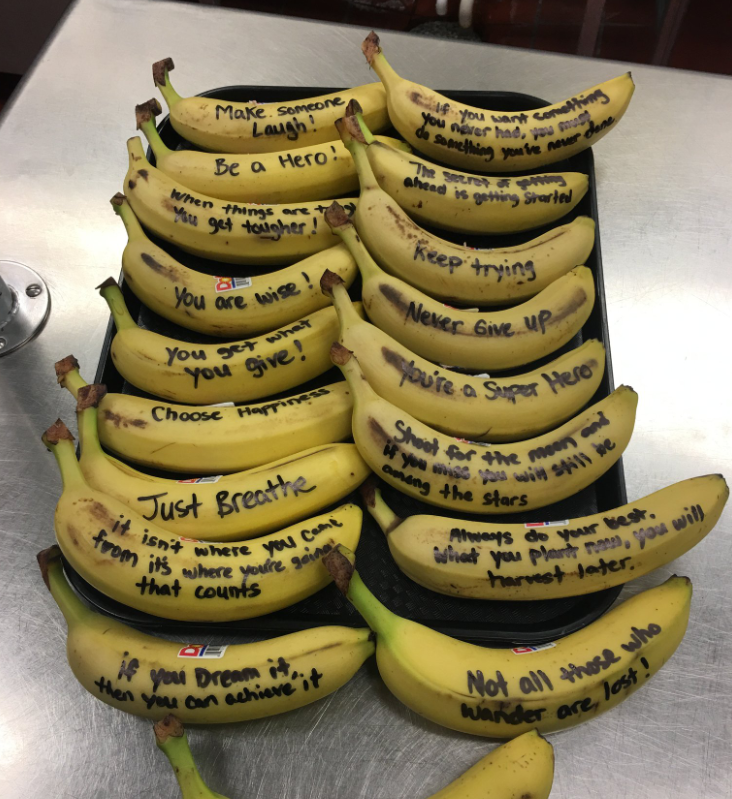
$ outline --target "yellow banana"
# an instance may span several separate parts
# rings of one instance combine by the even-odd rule
[[[547,646],[494,649],[462,642],[392,613],[373,596],[352,566],[356,558],[343,546],[329,554],[324,561],[340,590],[348,597],[377,636],[376,657],[380,675],[391,692],[413,711],[440,725],[463,732],[495,738],[512,738],[533,729],[543,733],[575,726],[616,706],[641,686],[667,662],[683,638],[688,622],[692,590],[690,579],[673,576],[662,585],[636,595],[580,631]]]
[[[278,271],[245,278],[239,277],[212,276],[186,267],[147,237],[123,194],[118,193],[111,200],[112,206],[125,225],[129,239],[121,257],[125,280],[137,297],[149,308],[161,316],[183,327],[209,335],[223,337],[242,337],[269,331],[327,306],[328,302],[319,290],[317,278],[325,268],[335,272],[350,286],[358,271],[345,245],[338,244]]]
[[[577,265],[584,264],[594,246],[595,222],[588,217],[578,217],[568,224],[552,229],[530,241],[516,246],[481,250],[447,241],[421,228],[403,211],[398,202],[381,188],[373,172],[356,118],[348,117],[336,123],[343,141],[352,154],[360,179],[360,193],[354,218],[357,230],[372,257],[386,270],[435,298],[456,304],[481,305],[515,304],[534,296]]]
[[[473,370],[503,370],[532,362],[552,353],[571,340],[588,319],[595,302],[595,288],[591,271],[585,266],[577,267],[559,278],[534,297],[517,306],[502,311],[484,312],[466,311],[445,306],[401,280],[384,272],[370,256],[343,208],[335,201],[325,214],[326,221],[348,247],[358,266],[362,279],[362,299],[366,312],[373,323],[416,354],[434,361]],[[340,281],[340,276],[329,276],[329,280]]]
[[[108,393],[99,401],[98,436],[105,448],[135,463],[172,472],[194,474],[220,474],[249,469],[315,447],[349,438],[351,434],[352,399],[346,382],[339,382],[279,400],[253,405],[214,407],[171,404],[129,394]],[[68,356],[55,364],[58,381],[76,398],[81,388],[87,385],[78,372],[79,364],[73,356]]]
[[[322,289],[331,294],[340,325],[340,342],[354,353],[370,384],[379,396],[438,430],[475,441],[497,442],[518,440],[552,429],[578,411],[592,398],[600,384],[605,368],[605,353],[602,343],[593,339],[533,371],[508,377],[489,378],[464,374],[440,367],[420,357],[377,327],[361,319],[350,299],[344,285],[326,273],[321,280]]]
[[[390,121],[407,141],[430,158],[460,168],[494,172],[528,170],[566,159],[592,146],[615,126],[627,109],[634,91],[634,84],[629,72],[586,90],[559,103],[519,113],[488,110],[453,101],[429,88],[400,77],[385,59],[376,34],[372,31],[361,46],[365,57],[384,84]]]
[[[351,388],[354,400],[353,437],[361,455],[376,474],[403,493],[433,505],[478,514],[514,513],[542,507],[573,495],[596,480],[617,462],[628,444],[634,425],[638,395],[625,385],[558,428],[538,437],[497,447],[452,438],[436,431],[377,395],[367,381],[356,358],[342,345],[334,344],[331,351],[333,360],[342,370]]]
[[[345,537],[356,547],[360,536],[363,513],[356,505],[347,505],[247,543],[213,542],[176,536],[128,508],[126,504],[88,485],[76,458],[72,436],[61,422],[54,424],[43,438],[58,462],[64,487],[55,512],[56,537],[66,559],[85,581],[109,597],[128,606],[159,617],[187,621],[226,621],[257,617],[288,607],[328,585],[331,579],[319,560]]]
[[[356,115],[366,144],[366,153],[372,170],[380,187],[412,218],[424,224],[459,233],[474,234],[498,234],[524,231],[554,222],[573,210],[586,193],[589,185],[588,176],[577,171],[516,177],[490,177],[451,170],[410,153],[394,149],[372,135],[360,112]],[[348,115],[352,113],[349,103]]]
[[[220,646],[174,642],[142,633],[109,617],[96,613],[80,601],[64,578],[58,546],[39,553],[38,558],[46,584],[68,624],[67,655],[70,669],[83,687],[96,698],[116,709],[154,720],[160,719],[172,710],[185,723],[230,723],[271,716],[307,705],[333,692],[351,679],[374,650],[369,630],[337,626],[322,626],[254,643]]]
[[[221,200],[194,191],[170,178],[147,161],[139,136],[127,140],[129,164],[124,183],[124,192],[139,221],[156,235],[184,250],[206,258],[229,263],[270,265],[291,263],[334,245],[336,240],[321,219],[325,206],[320,201],[281,205],[269,205]],[[355,200],[350,198],[343,201],[351,213],[355,207]]]
[[[358,187],[358,178],[351,156],[340,141],[315,144],[293,150],[252,155],[242,154],[232,157],[227,153],[212,153],[193,150],[172,150],[166,146],[155,127],[154,116],[162,111],[156,98],[136,107],[137,126],[144,134],[155,156],[156,167],[173,180],[207,196],[239,202],[270,203],[288,203],[326,199],[354,192]],[[407,152],[412,150],[405,142],[388,137],[374,137],[379,143]]]
[[[439,593],[466,598],[501,600],[539,600],[586,594],[622,584],[669,563],[699,543],[715,526],[729,497],[729,489],[722,475],[714,474],[684,480],[619,508],[575,519],[523,524],[485,524],[438,516],[414,515],[402,520],[385,503],[378,488],[368,485],[362,489],[368,510],[385,533],[392,556],[401,570],[415,582]]]
[[[353,444],[327,444],[312,448],[250,470],[231,474],[181,480],[166,479],[145,474],[106,454],[101,446],[97,432],[98,404],[107,392],[103,384],[80,388],[77,407],[81,448],[80,466],[89,486],[122,502],[147,520],[153,522],[162,529],[183,536],[218,541],[249,539],[309,516],[344,498],[367,478],[369,470]]]
[[[338,324],[335,311],[331,308],[325,308],[288,326],[256,338],[218,344],[193,344],[164,336],[137,326],[125,306],[121,291],[112,277],[99,287],[110,308],[117,330],[110,349],[112,361],[121,375],[138,388],[165,399],[194,404],[249,401],[288,390],[322,374],[330,367],[328,348],[337,335]]]
[[[334,138],[333,123],[339,117],[349,100],[356,99],[362,107],[370,128],[378,132],[389,127],[384,87],[378,82],[319,96],[275,103],[233,102],[198,96],[183,98],[175,91],[170,83],[169,73],[174,67],[173,59],[167,58],[153,64],[153,77],[169,108],[171,124],[179,135],[205,150],[233,153],[265,153],[327,142]]]

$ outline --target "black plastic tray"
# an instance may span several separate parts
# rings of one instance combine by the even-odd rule
[[[537,644],[551,641],[583,627],[607,610],[620,592],[619,587],[577,597],[532,602],[469,600],[442,596],[417,585],[399,571],[389,552],[386,538],[366,511],[356,564],[367,585],[392,611],[456,637],[499,645]],[[332,585],[291,607],[260,618],[220,624],[196,624],[168,621],[141,613],[107,598],[84,581],[66,566],[75,587],[96,609],[145,629],[174,634],[234,631],[239,633],[280,634],[323,624],[361,625],[361,617]],[[491,523],[525,522],[578,517],[610,509],[627,502],[622,466],[620,461],[595,483],[574,496],[538,511],[487,517]],[[598,224],[595,247],[587,262],[595,278],[597,300],[585,327],[561,351],[576,347],[589,338],[600,338],[607,351],[607,364],[602,382],[591,402],[599,401],[613,390],[613,386]],[[205,93],[222,100],[267,102],[298,99],[339,90],[335,88],[255,87],[226,87]],[[510,111],[523,111],[547,105],[542,99],[526,95],[501,92],[447,91],[442,92],[449,98],[483,108]],[[593,158],[590,149],[570,159],[522,174],[576,170],[589,175],[589,190],[576,208],[556,224],[564,224],[578,215],[589,215],[598,223]],[[185,341],[202,342],[215,340],[179,327],[159,317],[140,303],[123,280],[122,291],[132,315],[141,326]],[[225,265],[182,252],[161,239],[154,240],[187,266],[211,274],[250,275],[272,270],[256,267]],[[105,383],[109,391],[146,395],[123,380],[112,363],[109,349],[115,328],[110,320],[95,381]],[[539,235],[554,225],[527,233],[504,236],[466,236],[434,231],[443,237],[481,248],[519,243]],[[442,510],[409,498],[383,483],[384,497],[401,517],[421,513],[441,514]],[[173,149],[193,147],[174,131],[166,116],[158,128],[165,143]],[[335,369],[301,387],[302,391],[340,379],[339,371]],[[539,360],[512,372],[521,373],[541,364]],[[361,288],[357,280],[350,293],[357,297]],[[451,512],[452,517],[470,519],[470,515]],[[558,351],[543,360],[557,358]],[[352,500],[361,502],[357,493]],[[154,164],[151,150],[147,155]]]

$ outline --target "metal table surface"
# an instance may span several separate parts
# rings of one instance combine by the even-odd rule
[[[98,357],[109,312],[93,287],[118,270],[125,233],[107,204],[126,170],[125,139],[133,133],[133,104],[154,95],[150,63],[168,55],[177,59],[176,86],[190,94],[225,84],[355,85],[371,79],[359,47],[364,30],[191,5],[135,0],[79,0],[71,9],[0,124],[0,259],[18,260],[40,270],[51,288],[53,303],[49,325],[33,343],[0,360],[0,453],[4,474],[0,508],[0,614],[3,643],[0,702],[0,795],[6,799],[178,796],[171,772],[154,746],[150,723],[118,712],[93,699],[76,683],[65,661],[65,622],[40,580],[34,554],[52,541],[53,509],[61,489],[56,467],[38,437],[57,416],[73,418],[73,401],[55,383],[53,361],[73,351],[89,375]],[[732,81],[721,77],[642,66],[632,68],[638,89],[625,119],[595,150],[611,341],[616,380],[633,385],[640,397],[636,432],[624,458],[629,498],[637,498],[679,479],[712,472],[732,473],[730,450],[730,360],[726,343],[732,323],[730,252]],[[551,737],[558,759],[553,797],[568,799],[645,797],[649,799],[729,799],[732,795],[732,592],[730,573],[732,517],[729,508],[714,532],[695,549],[666,568],[629,584],[622,596],[659,583],[674,571],[692,577],[695,588],[689,631],[676,655],[648,685],[606,716]],[[227,796],[252,798],[425,797],[443,787],[496,744],[433,726],[399,704],[380,682],[373,658],[352,682],[332,696],[302,710],[245,725],[193,729],[189,737],[205,778]],[[507,89],[558,99],[625,71],[627,65],[386,33],[382,39],[395,67],[424,84],[459,89]]]

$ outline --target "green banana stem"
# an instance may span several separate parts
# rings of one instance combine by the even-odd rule
[[[367,145],[369,145],[376,140],[374,136],[368,127],[363,117],[362,112],[358,111],[360,112],[356,112],[355,116],[359,126]]]
[[[379,526],[387,537],[395,529],[402,523],[403,519],[396,514],[387,504],[384,499],[379,488],[368,482],[362,487],[361,492],[368,510]]]
[[[380,187],[374,174],[367,155],[365,142],[358,139],[364,139],[355,117],[346,117],[336,123],[336,127],[343,143],[351,155],[355,164],[360,182],[361,192]]]
[[[154,724],[154,730],[157,746],[164,754],[170,763],[181,791],[182,799],[227,799],[208,788],[204,782],[195,764],[188,742],[186,733],[182,723],[174,715],[169,715]]]
[[[323,280],[332,275],[333,285],[329,286],[325,293],[330,294],[334,306],[336,311],[342,334],[350,327],[363,321],[357,312],[355,307],[348,293],[346,286],[342,279],[332,273],[326,272],[321,280],[321,287],[323,284]]]
[[[61,474],[64,490],[80,487],[86,487],[86,481],[80,467],[76,455],[73,437],[61,420],[57,420],[44,434],[42,438],[43,442],[55,457]]]
[[[37,558],[44,581],[70,627],[74,624],[80,624],[87,623],[97,615],[81,602],[67,581],[64,575],[60,549],[57,544],[37,554]]]
[[[118,332],[126,329],[134,328],[137,326],[134,321],[127,308],[121,291],[116,281],[112,278],[108,278],[105,282],[98,287],[100,293],[107,303],[114,320]]]
[[[77,399],[79,389],[87,385],[86,381],[80,376],[78,363],[72,354],[55,363],[55,367],[58,383],[67,389]]]
[[[172,152],[165,144],[160,136],[153,118],[140,122],[138,126],[145,136],[155,156],[159,161],[161,157]]]
[[[120,218],[125,226],[129,241],[148,238],[124,194],[117,193],[110,201],[114,211]]]
[[[374,70],[384,85],[387,91],[396,88],[398,84],[402,79],[391,66],[386,59],[381,49],[379,37],[372,31],[367,37],[362,44],[362,50],[369,64]]]
[[[333,578],[337,586],[346,596],[363,617],[370,629],[378,635],[388,634],[391,628],[402,619],[392,612],[376,598],[363,582],[355,567],[355,553],[343,545],[339,544],[336,549],[327,555],[323,562]]]
[[[106,393],[106,387],[99,385],[90,385],[79,392],[77,404],[78,424],[79,437],[81,446],[81,461],[90,461],[96,458],[105,456],[102,448],[98,433],[98,403]]]

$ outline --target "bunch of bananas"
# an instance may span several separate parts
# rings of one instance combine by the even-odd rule
[[[475,600],[532,600],[581,595],[622,584],[682,556],[714,527],[730,493],[721,475],[698,476],[621,507],[553,523],[493,523],[421,513],[402,518],[386,503],[375,475],[407,498],[451,514],[506,515],[547,507],[585,490],[617,464],[632,437],[638,396],[628,385],[604,393],[605,346],[582,333],[596,308],[595,277],[586,263],[596,243],[595,221],[576,212],[590,185],[587,174],[537,171],[588,148],[618,124],[634,92],[629,73],[545,108],[512,114],[467,106],[396,75],[372,32],[361,48],[381,82],[307,99],[266,104],[180,96],[170,84],[171,58],[153,64],[153,76],[184,149],[171,148],[154,124],[161,107],[156,98],[136,106],[136,122],[155,155],[149,160],[137,136],[127,142],[129,168],[111,205],[128,231],[122,266],[127,296],[112,277],[98,287],[115,321],[110,363],[133,390],[109,394],[103,384],[86,384],[72,355],[56,363],[57,380],[75,397],[81,455],[60,419],[42,437],[59,465],[63,486],[55,517],[56,545],[38,555],[44,581],[68,622],[68,663],[82,686],[110,706],[155,720],[158,744],[173,765],[184,797],[220,796],[206,788],[189,753],[182,723],[220,723],[257,718],[294,709],[337,690],[373,652],[389,690],[416,712],[450,729],[511,740],[434,797],[522,796],[548,797],[553,779],[553,749],[539,734],[573,726],[615,706],[644,684],[674,652],[687,629],[691,581],[675,576],[559,642],[526,649],[494,650],[463,643],[389,611],[367,588],[354,568],[364,514],[349,497],[361,484],[364,505],[385,535],[394,560],[405,577],[437,593]],[[161,619],[200,623],[240,620],[274,613],[335,584],[359,611],[368,627],[315,627],[257,643],[227,646],[177,643],[141,633],[83,606],[64,577],[63,561],[105,596]],[[462,236],[520,234],[520,243],[476,250]],[[403,139],[374,136],[393,126]]]

